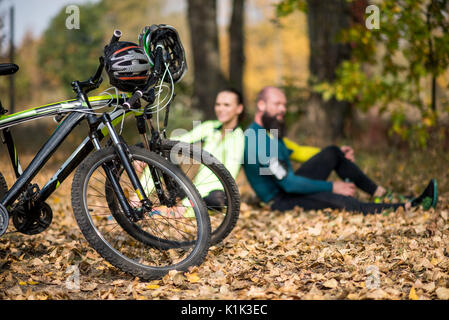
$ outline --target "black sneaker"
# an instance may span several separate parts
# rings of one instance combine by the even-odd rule
[[[436,179],[432,179],[421,195],[416,198],[412,200],[411,204],[412,208],[417,206],[422,205],[424,210],[428,210],[432,207],[435,208],[437,204],[438,200],[437,182]]]

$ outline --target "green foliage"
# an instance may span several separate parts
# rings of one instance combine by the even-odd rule
[[[105,10],[103,2],[92,4],[79,5],[80,11],[80,29],[67,29],[65,20],[69,17],[64,8],[53,18],[48,29],[44,33],[40,47],[38,51],[39,65],[44,66],[44,81],[50,85],[62,85],[67,93],[72,95],[71,82],[75,80],[85,80],[94,73],[98,64],[98,57],[103,54],[105,29],[102,24],[102,16]]]
[[[305,87],[298,87],[295,83],[295,79],[289,78],[284,78],[283,81],[284,85],[282,87],[287,99],[288,104],[287,109],[285,120],[288,128],[289,127],[294,124],[306,112],[305,108],[306,102],[310,95],[310,89]]]
[[[283,0],[276,4],[276,13],[277,17],[283,17],[288,15],[297,10],[305,12],[307,11],[306,1],[304,0]]]
[[[391,128],[390,132],[398,135],[411,143],[422,147],[426,145],[429,136],[427,128],[437,124],[438,112],[428,100],[431,100],[431,93],[425,90],[430,85],[428,81],[441,75],[449,68],[449,36],[446,31],[449,25],[446,0],[430,1],[414,1],[408,0],[400,1],[386,0],[379,4],[380,28],[371,30],[359,25],[355,26],[341,34],[340,41],[353,44],[353,55],[352,59],[341,64],[336,72],[337,78],[334,83],[321,84],[315,88],[326,97],[334,96],[339,100],[345,100],[353,102],[364,111],[375,105],[379,105],[381,113],[390,109]],[[420,115],[420,122],[407,124],[405,114],[406,110],[417,110]]]
[[[440,101],[441,108],[437,109],[432,102],[433,93],[427,91],[430,86],[430,81],[447,72],[449,65],[449,27],[448,10],[449,4],[447,0],[427,0],[423,1],[407,0],[386,0],[376,3],[379,9],[379,29],[368,29],[364,25],[356,24],[341,33],[337,41],[352,44],[352,58],[340,64],[336,72],[336,80],[331,83],[318,83],[313,89],[322,94],[324,99],[334,98],[351,102],[357,107],[364,111],[378,105],[380,112],[390,111],[391,127],[390,133],[394,133],[420,146],[425,146],[428,138],[428,128],[436,125],[440,111],[448,112],[448,108],[444,101]],[[303,0],[282,0],[277,7],[278,15],[288,14],[296,5],[303,5]],[[408,124],[404,113],[411,110],[419,111],[420,119],[417,123]],[[370,16],[366,13],[365,18]]]

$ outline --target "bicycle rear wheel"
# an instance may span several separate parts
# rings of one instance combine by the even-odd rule
[[[163,156],[179,167],[190,180],[194,181],[195,186],[198,190],[203,198],[207,197],[211,189],[223,192],[224,198],[220,199],[219,203],[206,203],[210,218],[211,224],[211,245],[217,244],[224,240],[231,232],[237,223],[240,211],[240,196],[237,184],[230,173],[223,164],[208,152],[191,144],[172,140],[162,140],[160,146],[160,150]]]
[[[72,188],[72,204],[76,220],[83,234],[92,247],[111,264],[126,272],[144,279],[157,279],[173,269],[185,271],[192,265],[200,265],[206,256],[210,243],[210,220],[203,202],[197,191],[189,180],[177,167],[158,155],[142,148],[130,147],[131,163],[138,174],[146,192],[153,205],[151,211],[143,208],[135,193],[126,173],[122,173],[120,161],[113,148],[109,147],[93,153],[81,163],[74,176]],[[105,188],[109,181],[104,170],[104,165],[113,171],[129,204],[141,216],[137,222],[127,217],[115,197],[110,198],[113,188]],[[157,194],[156,188],[145,188],[152,176],[150,168],[159,174],[163,196]],[[179,190],[188,201],[187,207],[179,194]]]

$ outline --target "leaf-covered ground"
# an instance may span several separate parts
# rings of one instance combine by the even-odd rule
[[[391,152],[358,154],[358,162],[372,177],[386,186],[407,194],[416,194],[424,188],[430,178],[436,177],[439,183],[440,199],[437,209],[428,211],[416,210],[365,216],[346,212],[328,210],[305,212],[299,209],[281,213],[243,202],[237,226],[228,238],[218,246],[211,247],[205,263],[185,274],[174,271],[157,281],[143,282],[116,269],[99,256],[84,240],[74,219],[70,202],[70,180],[65,182],[49,200],[54,214],[53,222],[48,230],[39,235],[29,236],[14,232],[13,226],[0,240],[0,299],[449,299],[449,228],[448,157],[441,153],[420,153],[412,155]],[[52,166],[34,180],[41,185],[50,177],[54,169]],[[12,172],[6,164],[2,164],[0,170],[7,176],[8,184],[12,184]],[[244,181],[239,180],[245,201],[250,198]],[[79,287],[76,286],[74,270],[79,272]]]

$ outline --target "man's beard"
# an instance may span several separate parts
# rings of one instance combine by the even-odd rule
[[[270,116],[266,111],[262,116],[262,122],[263,126],[267,131],[272,130],[276,130],[271,132],[273,134],[279,139],[281,139],[284,137],[285,129],[285,123],[283,120],[279,120],[274,116]]]

